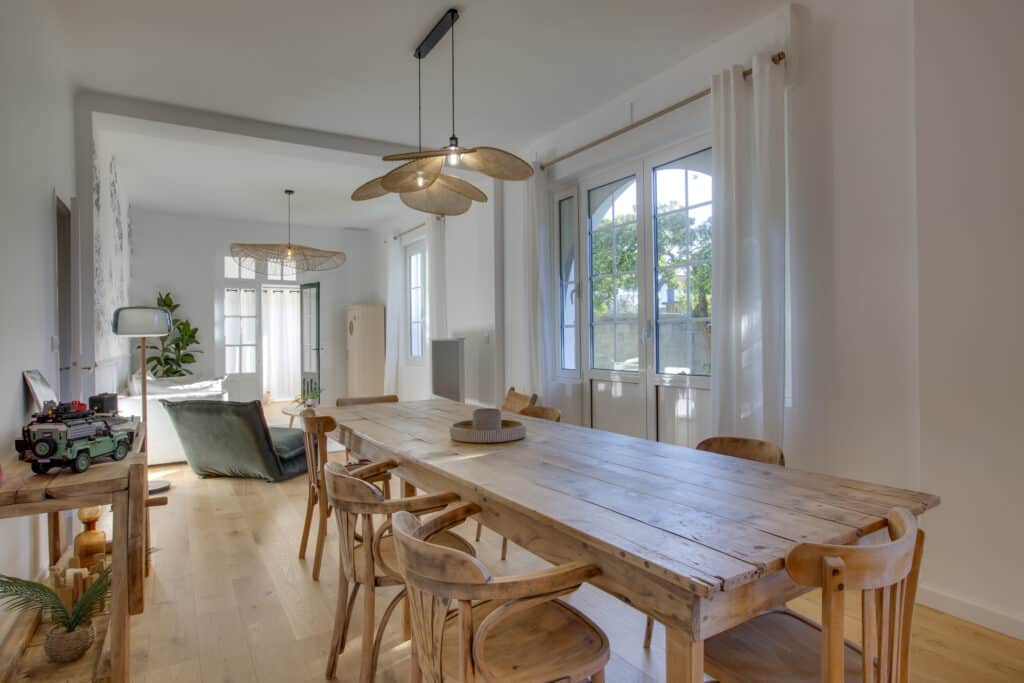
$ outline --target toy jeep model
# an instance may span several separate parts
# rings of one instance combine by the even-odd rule
[[[46,404],[43,412],[35,414],[32,421],[23,430],[21,439],[17,439],[15,445],[21,460],[30,463],[34,472],[43,474],[53,467],[71,467],[76,474],[86,471],[95,459],[108,456],[115,460],[121,460],[127,456],[134,438],[136,421],[111,414],[98,414],[91,411],[84,404],[77,402],[57,404],[50,402]]]

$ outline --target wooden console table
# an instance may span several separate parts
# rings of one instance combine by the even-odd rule
[[[51,562],[61,553],[58,529],[60,511],[109,504],[113,506],[113,537],[110,621],[100,667],[103,672],[109,665],[109,679],[115,683],[128,682],[130,647],[129,615],[141,614],[144,608],[144,573],[146,549],[147,458],[142,449],[144,433],[141,427],[136,435],[132,453],[121,462],[99,461],[81,475],[62,469],[43,475],[32,474],[27,465],[19,463],[5,471],[5,479],[0,485],[0,519],[47,513],[49,526]],[[5,676],[8,662],[0,662],[0,681]]]

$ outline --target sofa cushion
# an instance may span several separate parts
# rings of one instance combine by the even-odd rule
[[[305,457],[305,449],[303,433],[301,429],[278,427],[270,427],[269,430],[274,449],[278,456],[282,460],[288,460],[295,457]]]

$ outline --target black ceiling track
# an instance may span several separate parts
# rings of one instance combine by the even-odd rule
[[[453,8],[448,10],[444,15],[430,31],[414,51],[414,56],[418,59],[422,59],[426,57],[436,45],[448,32],[459,18],[459,13],[457,9]]]

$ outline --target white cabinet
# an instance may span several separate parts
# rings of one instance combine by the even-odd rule
[[[346,307],[347,367],[347,397],[380,395],[384,393],[385,337],[385,306],[377,304],[359,304]]]

